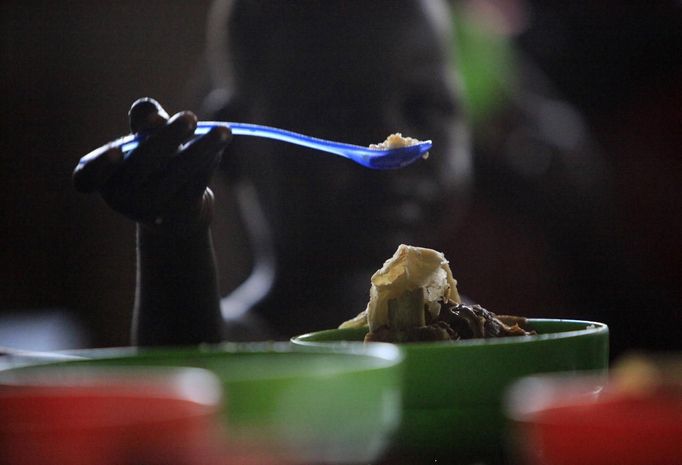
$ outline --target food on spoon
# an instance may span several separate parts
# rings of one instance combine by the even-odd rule
[[[385,141],[377,144],[370,144],[369,147],[370,149],[381,150],[387,150],[400,148],[412,146],[417,145],[423,142],[415,138],[402,136],[402,133],[395,133],[388,136]],[[421,156],[425,159],[428,158],[428,152]]]
[[[421,141],[417,139],[409,137],[405,137],[400,133],[395,133],[388,136],[386,140],[378,144],[370,144],[369,148],[379,150],[393,149],[411,146],[421,143]]]
[[[509,316],[498,316],[478,305],[465,305],[461,303],[456,281],[453,276],[448,262],[442,253],[431,249],[401,244],[395,253],[371,278],[370,298],[366,309],[354,318],[341,324],[340,328],[369,327],[364,341],[403,342],[435,341],[524,335],[535,334],[522,328],[526,318]]]

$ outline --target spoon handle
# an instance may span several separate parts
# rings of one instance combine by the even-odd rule
[[[346,143],[331,141],[313,137],[287,130],[273,127],[255,124],[236,122],[208,121],[201,121],[197,123],[197,127],[194,134],[198,136],[206,134],[214,127],[221,126],[229,128],[233,135],[241,135],[259,137],[273,139],[327,152],[334,153],[345,156],[346,151],[356,149],[364,151],[370,150],[368,148]],[[144,138],[133,134],[119,139],[117,145],[121,148],[122,152],[127,153],[136,148]]]
[[[229,128],[234,135],[239,135],[252,136],[273,139],[322,151],[334,153],[345,156],[345,151],[357,148],[361,148],[364,152],[368,147],[362,147],[350,144],[321,139],[287,130],[273,127],[255,124],[236,122],[203,121],[198,123],[195,134],[199,135],[207,133],[213,126],[225,126]]]

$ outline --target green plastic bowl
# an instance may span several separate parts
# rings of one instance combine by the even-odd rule
[[[403,351],[390,344],[363,346],[357,344],[343,350],[327,348],[311,351],[293,350],[291,344],[267,344],[249,343],[193,348],[162,349],[104,349],[78,352],[87,359],[53,363],[50,367],[150,367],[154,366],[195,367],[209,370],[221,381],[226,400],[221,414],[229,440],[280,455],[284,458],[307,463],[366,463],[379,457],[385,450],[391,435],[400,424]],[[3,375],[16,374],[16,370],[34,370],[42,367],[33,365],[0,372],[0,388]]]
[[[574,320],[528,319],[528,327],[537,331],[538,335],[530,336],[467,340],[454,342],[400,344],[406,355],[404,371],[402,422],[391,447],[392,453],[401,456],[414,455],[424,459],[452,462],[456,456],[463,464],[478,460],[499,460],[504,451],[505,419],[502,410],[502,402],[506,388],[517,379],[528,375],[547,372],[576,372],[584,370],[607,370],[609,356],[608,327],[601,323]],[[302,348],[336,347],[363,340],[367,328],[325,330],[295,337],[291,341]]]

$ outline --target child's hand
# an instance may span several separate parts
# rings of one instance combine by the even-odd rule
[[[218,127],[185,145],[193,136],[198,119],[192,112],[180,112],[170,118],[156,100],[145,98],[135,102],[128,113],[131,132],[149,135],[125,160],[120,149],[107,144],[93,151],[81,159],[73,174],[74,187],[81,192],[98,191],[109,206],[116,211],[137,222],[155,229],[181,232],[196,225],[207,225],[211,219],[213,208],[213,194],[207,186],[220,161],[223,150],[231,140],[231,132],[223,127]]]

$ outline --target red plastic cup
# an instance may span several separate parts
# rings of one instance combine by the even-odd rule
[[[661,465],[682,464],[682,385],[663,384],[639,391],[621,390],[605,377],[564,377],[548,375],[525,379],[516,384],[511,391],[508,413],[513,423],[514,441],[522,462],[531,465]]]
[[[162,369],[154,368],[115,370],[62,369],[31,369],[0,380],[0,461],[7,465],[121,465],[188,465],[217,463],[215,454],[217,433],[215,417],[221,402],[220,385],[213,375],[201,369]]]

